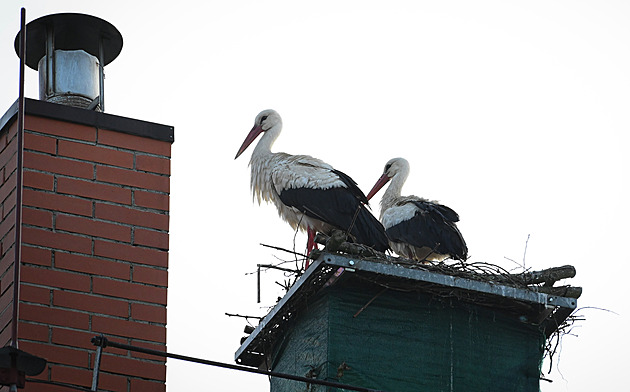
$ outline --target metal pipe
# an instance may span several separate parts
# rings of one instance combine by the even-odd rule
[[[281,378],[313,384],[321,385],[361,392],[384,392],[384,391],[344,384],[330,381],[322,380],[263,370],[259,369],[207,360],[165,352],[125,344],[111,341],[103,336],[96,336],[90,340],[95,345],[103,348],[108,346],[163,357],[178,359],[196,363],[214,366],[264,375]]]
[[[91,391],[97,391],[98,386],[98,382],[100,370],[100,364],[102,353],[102,346],[98,346],[97,349],[94,365],[92,383]]]

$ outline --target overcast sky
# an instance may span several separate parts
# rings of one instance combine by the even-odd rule
[[[628,281],[630,142],[630,4],[626,1],[310,1],[60,1],[7,1],[0,3],[0,112],[4,113],[18,97],[18,61],[12,45],[19,28],[20,6],[26,6],[28,21],[53,13],[70,12],[86,13],[109,21],[121,31],[125,43],[119,57],[106,67],[105,98],[107,113],[175,126],[172,156],[168,339],[169,352],[232,363],[246,321],[224,316],[225,312],[263,316],[281,292],[275,282],[285,280],[281,273],[271,272],[262,276],[263,304],[256,304],[255,265],[287,259],[286,254],[259,246],[263,243],[285,248],[302,249],[307,239],[278,218],[274,206],[253,204],[249,188],[249,149],[237,160],[233,159],[259,111],[273,107],[283,116],[284,130],[273,150],[314,155],[352,176],[366,194],[380,175],[386,161],[400,155],[411,162],[411,174],[402,192],[436,199],[457,211],[472,261],[494,263],[511,270],[525,259],[526,268],[537,269],[572,264],[578,275],[567,283],[585,288],[577,313],[585,317],[563,341],[550,374],[544,373],[553,383],[541,382],[542,392],[616,390],[627,384],[627,354],[630,350],[630,307],[622,293]],[[168,360],[167,390],[268,391],[267,377]],[[37,72],[28,70],[26,96],[38,99]]]

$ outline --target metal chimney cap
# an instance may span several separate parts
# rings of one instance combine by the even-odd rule
[[[83,50],[99,59],[99,40],[103,40],[103,66],[107,65],[119,55],[122,49],[123,42],[122,35],[113,25],[102,19],[90,15],[74,13],[60,13],[41,17],[31,22],[26,25],[26,63],[30,68],[37,70],[39,60],[46,55],[47,31],[51,26],[54,36],[54,49],[69,50]],[[14,41],[15,50],[19,57],[19,32]]]

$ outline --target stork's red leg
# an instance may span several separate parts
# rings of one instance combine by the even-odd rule
[[[315,241],[316,230],[310,227],[310,226],[308,227],[307,228],[307,234],[308,238],[307,243],[307,257],[305,265],[305,269],[308,268],[310,260],[308,256],[313,249],[317,249],[317,245]]]

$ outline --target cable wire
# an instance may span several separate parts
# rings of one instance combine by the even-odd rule
[[[361,392],[385,392],[385,391],[349,385],[325,380],[321,380],[281,373],[257,369],[243,366],[202,359],[155,350],[125,344],[112,341],[103,336],[95,336],[91,341],[95,346],[99,346],[104,348],[108,346],[132,351],[141,352],[146,354],[182,360],[197,363],[247,372],[266,375],[272,377],[287,379],[304,382],[308,384],[315,384]]]

